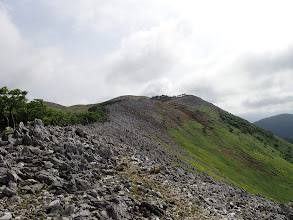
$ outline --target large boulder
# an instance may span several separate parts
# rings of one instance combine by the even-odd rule
[[[56,211],[60,209],[61,205],[61,203],[59,199],[57,199],[52,201],[47,205],[46,209],[47,213],[51,213]]]
[[[11,197],[16,195],[17,193],[15,190],[8,187],[5,187],[2,193],[4,196]]]
[[[106,159],[110,159],[112,157],[113,153],[111,149],[111,148],[104,146],[100,146],[99,150],[98,148],[98,153],[102,158]]]
[[[9,212],[7,212],[5,213],[4,214],[1,218],[0,216],[0,220],[11,220],[13,217],[11,213]]]
[[[32,135],[36,138],[40,140],[49,140],[50,133],[48,131],[44,126],[43,121],[39,119],[35,119],[33,123]]]
[[[17,131],[21,133],[25,133],[25,134],[29,131],[28,128],[26,128],[23,122],[20,122],[18,127],[17,130]]]
[[[79,127],[75,129],[75,133],[81,137],[84,137],[88,134],[83,130],[85,129],[83,129]]]
[[[40,181],[41,182],[48,184],[46,185],[51,185],[56,179],[56,177],[55,177],[50,173],[44,170],[41,171],[36,174],[36,179]]]
[[[9,181],[8,175],[7,175],[8,173],[9,168],[8,170],[8,168],[0,167],[0,185],[7,185]]]

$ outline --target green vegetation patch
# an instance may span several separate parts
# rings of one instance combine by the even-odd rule
[[[268,136],[262,136],[260,132],[256,134],[263,139],[259,140],[249,132],[241,133],[241,125],[232,132],[231,132],[228,127],[219,122],[206,126],[195,120],[186,120],[181,127],[174,128],[170,128],[169,133],[178,145],[194,159],[186,158],[183,159],[205,172],[217,178],[225,179],[231,182],[241,188],[243,187],[248,191],[252,193],[260,193],[268,198],[273,198],[280,202],[286,202],[293,201],[293,165],[281,157],[281,154],[268,140]],[[285,144],[282,141],[278,140],[279,145]],[[265,145],[264,140],[267,141]]]
[[[293,156],[292,147],[293,145],[282,139],[275,136],[272,132],[268,131],[256,126],[253,124],[239,117],[233,115],[225,111],[220,111],[219,115],[222,121],[229,127],[229,131],[239,130],[242,133],[251,135],[259,141],[263,143],[262,145],[271,146],[280,152],[280,156],[284,159],[291,163],[293,163]]]
[[[105,106],[119,101],[109,101],[101,103],[94,105],[80,105],[72,106],[69,111],[67,107],[63,107],[60,105],[55,105],[51,103],[52,108],[48,108],[42,99],[35,99],[29,103],[26,98],[27,92],[17,89],[13,90],[9,90],[6,86],[0,89],[0,131],[4,130],[6,127],[10,127],[15,128],[18,123],[23,122],[31,121],[37,118],[43,120],[45,125],[55,125],[64,126],[72,124],[87,124],[95,122],[103,122],[107,120],[108,116]]]

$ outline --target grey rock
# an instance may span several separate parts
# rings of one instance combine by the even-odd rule
[[[51,160],[52,163],[57,166],[61,166],[64,162],[63,161],[58,159],[55,157],[54,156]]]
[[[160,192],[156,192],[156,196],[160,198],[163,198],[163,196]]]
[[[7,186],[12,189],[17,190],[17,183],[12,181],[10,181]]]
[[[47,205],[46,209],[48,213],[51,213],[56,211],[60,209],[61,205],[61,203],[59,199],[55,199],[57,200],[54,200]]]
[[[20,122],[18,127],[18,131],[21,133],[24,132],[22,133],[27,133],[28,131],[28,127],[27,129],[23,122]]]
[[[74,153],[74,154],[78,153],[77,148],[73,143],[66,143],[64,147],[65,148],[65,152],[70,153]]]
[[[82,128],[79,127],[75,129],[75,133],[81,137],[85,137],[86,133]]]
[[[43,140],[45,138],[43,134],[42,129],[39,125],[36,125],[33,130],[33,136],[39,139]]]
[[[0,167],[0,185],[7,185],[9,181],[9,179],[7,175],[8,169],[3,167]]]
[[[21,133],[17,130],[15,130],[14,133],[14,138],[21,138],[22,137]]]
[[[8,145],[9,142],[8,141],[0,140],[0,146],[4,146]]]
[[[42,183],[37,183],[39,184],[31,185],[30,188],[34,191],[32,192],[36,192],[39,191],[45,187],[46,186]]]
[[[68,215],[68,216],[72,214],[74,211],[75,207],[72,205],[71,205],[66,208],[65,209],[63,212],[63,215]]]
[[[49,135],[49,140],[54,143],[57,144],[59,143],[58,138],[57,140],[56,136],[52,135],[50,137]]]
[[[144,214],[144,217],[149,217],[148,214],[149,212],[154,214],[158,216],[160,216],[164,215],[164,211],[158,207],[154,205],[150,204],[146,202],[142,202],[139,207],[140,211],[140,212]]]
[[[111,158],[113,154],[112,150],[108,147],[104,146],[100,146],[99,150],[98,148],[98,153],[101,157],[105,159],[109,159]]]
[[[55,177],[50,173],[44,170],[40,171],[40,172],[36,174],[36,178],[41,182],[43,182],[49,185],[53,183],[56,179],[56,177]]]
[[[16,174],[16,172],[12,170],[8,170],[7,172],[7,176],[9,180],[9,181],[18,182],[19,179],[20,181],[20,177]]]
[[[10,144],[14,146],[15,146],[15,144],[17,140],[15,138],[14,139],[12,135],[8,135],[8,140],[9,144]]]
[[[86,180],[79,178],[75,178],[76,187],[80,190],[86,190],[90,189],[90,185]]]
[[[44,167],[47,169],[49,169],[53,167],[54,165],[49,161],[44,161]]]
[[[103,210],[102,212],[101,210],[101,214],[105,219],[109,219],[109,217],[107,211]]]
[[[91,216],[91,212],[88,210],[80,210],[77,214],[76,218],[77,217],[87,217]]]
[[[4,161],[4,157],[0,154],[0,167],[7,168],[8,168],[8,166],[5,160]],[[0,151],[0,153],[1,153],[1,152]],[[8,153],[8,152],[7,151],[7,153]]]
[[[17,194],[18,193],[14,190],[8,187],[5,187],[2,193],[4,196],[11,197]]]
[[[41,119],[35,119],[34,122],[34,126],[38,126],[36,125],[43,127],[44,125]]]
[[[27,134],[25,134],[23,138],[23,143],[24,145],[28,145],[32,144],[32,140],[30,136]]]
[[[9,212],[5,213],[4,214],[1,218],[0,216],[0,220],[9,220],[13,218],[12,214]]]
[[[29,147],[26,146],[22,149],[21,154],[21,155],[25,157],[29,157],[33,156],[33,154]]]
[[[20,189],[23,193],[32,194],[34,193],[34,191],[31,187],[26,185],[26,186],[21,187]]]
[[[14,196],[9,200],[14,203],[19,203],[23,200],[17,195]]]

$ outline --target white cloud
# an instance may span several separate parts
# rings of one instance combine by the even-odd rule
[[[1,79],[2,83],[8,83],[13,85],[15,78],[19,76],[22,70],[26,68],[25,64],[29,59],[24,56],[25,44],[21,37],[19,32],[15,26],[11,22],[8,15],[8,11],[2,6],[0,9],[0,26],[1,30],[0,35],[0,51],[1,49],[0,58],[0,63]]]
[[[109,0],[105,1],[101,0],[73,0],[69,2],[65,0],[52,0],[47,2],[49,6],[53,7],[54,12],[62,19],[71,21],[74,28],[78,31],[92,30],[97,33],[114,31],[123,32],[128,32],[140,29],[149,28],[166,18],[170,17],[173,13],[164,1],[150,0],[146,1],[124,0],[125,1],[113,0]],[[164,8],[164,12],[160,11]]]
[[[147,31],[139,31],[132,34],[128,37],[122,40],[121,47],[106,58],[104,68],[108,79],[110,83],[127,83],[129,84],[134,83],[143,84],[155,78],[159,78],[162,76],[171,75],[173,68],[180,64],[182,59],[186,56],[188,49],[184,43],[189,37],[184,30],[185,23],[174,20],[162,24]]]
[[[14,24],[7,10],[0,9],[0,58],[1,84],[28,90],[32,98],[41,98],[63,104],[90,103],[101,101],[124,94],[147,95],[191,93],[214,103],[225,109],[238,114],[272,111],[279,111],[290,108],[292,94],[291,87],[293,79],[292,50],[289,46],[293,44],[293,30],[289,26],[293,18],[291,1],[231,1],[161,0],[141,1],[127,0],[123,1],[113,0],[106,1],[96,0],[74,0],[69,2],[64,0],[54,0],[38,3],[51,9],[45,14],[51,18],[42,17],[44,25],[46,20],[54,18],[50,25],[61,23],[59,27],[51,26],[43,28],[55,37],[61,35],[60,39],[50,41],[49,35],[42,33],[46,37],[36,37],[28,32],[24,35],[19,27],[20,23]],[[69,52],[65,49],[74,45],[85,45],[84,49],[77,47]],[[270,101],[276,105],[265,105]],[[18,16],[17,10],[12,16]],[[65,30],[69,30],[65,37]],[[86,51],[90,51],[90,58]],[[74,56],[74,63],[70,57]],[[32,4],[33,0],[26,3]],[[37,33],[38,29],[31,32]]]
[[[94,101],[96,98],[91,97],[90,89],[88,87],[88,83],[91,79],[84,77],[89,75],[89,71],[93,71],[96,65],[92,65],[80,64],[76,65],[65,61],[61,51],[57,48],[52,46],[50,47],[34,49],[32,42],[27,43],[16,26],[11,21],[8,12],[2,8],[0,10],[0,26],[1,30],[0,35],[0,74],[1,78],[0,87],[7,86],[10,88],[18,88],[29,91],[29,98],[42,98],[46,100],[58,102],[64,104],[77,104],[75,103]],[[88,100],[87,100],[83,97],[88,97]]]

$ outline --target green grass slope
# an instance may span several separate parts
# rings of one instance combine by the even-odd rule
[[[271,133],[259,128],[240,118],[219,109],[213,110],[204,106],[197,108],[176,103],[169,103],[169,105],[176,109],[180,116],[176,118],[177,122],[174,125],[174,118],[170,118],[167,114],[161,113],[165,118],[168,125],[167,131],[176,144],[182,148],[190,157],[179,155],[179,157],[195,166],[201,170],[215,177],[232,183],[241,188],[243,188],[252,193],[259,193],[268,198],[272,198],[280,202],[286,202],[293,201],[293,171],[292,144],[282,139],[275,136]]]

